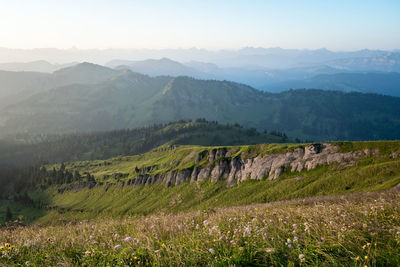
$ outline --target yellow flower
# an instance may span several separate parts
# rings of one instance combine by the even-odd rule
[[[370,246],[371,244],[372,243],[367,243],[367,246]]]
[[[138,259],[137,258],[137,256],[134,256],[134,260]]]
[[[0,250],[3,250],[4,248],[4,246],[0,246]]]
[[[357,261],[361,258],[358,256],[354,259]]]
[[[363,244],[362,249],[365,249],[366,247],[366,245],[364,245]]]
[[[368,259],[368,256],[363,257],[366,259]]]

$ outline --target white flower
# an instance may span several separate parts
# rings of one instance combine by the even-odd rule
[[[303,261],[301,262],[305,261],[305,257],[304,254],[299,254],[299,257],[300,261]]]
[[[133,239],[129,236],[126,237],[122,240],[125,242],[131,242]]]
[[[117,250],[121,249],[122,247],[123,246],[119,244],[115,246],[114,249]]]
[[[210,248],[209,251],[212,255],[213,254],[215,253],[215,250],[212,248]]]

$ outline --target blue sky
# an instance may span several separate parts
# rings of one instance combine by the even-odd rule
[[[82,48],[187,48],[193,47],[212,49],[235,49],[247,46],[262,47],[305,48],[313,49],[325,47],[332,50],[383,49],[400,49],[400,0],[352,0],[343,1],[339,0],[252,0],[197,0],[144,1],[129,0],[0,0],[0,47],[25,48],[50,47],[65,48],[75,47]]]

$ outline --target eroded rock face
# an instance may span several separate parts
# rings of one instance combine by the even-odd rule
[[[189,179],[191,183],[198,182],[210,178],[212,182],[216,182],[222,179],[226,180],[228,188],[249,179],[260,180],[265,178],[271,180],[277,179],[281,175],[283,171],[299,172],[305,169],[311,170],[321,165],[327,164],[338,163],[340,167],[350,166],[355,163],[355,159],[377,153],[378,152],[369,150],[344,153],[338,153],[338,147],[328,144],[314,144],[304,147],[300,147],[289,152],[278,154],[268,154],[261,156],[248,157],[244,158],[240,155],[233,158],[227,156],[228,148],[222,148],[214,149],[209,152],[205,151],[200,152],[195,158],[195,163],[198,163],[207,157],[207,164],[201,167],[179,171],[171,171],[161,175],[152,177],[146,174],[140,175],[133,181],[129,183],[134,185],[151,184],[158,182],[162,182],[167,187],[181,184]]]

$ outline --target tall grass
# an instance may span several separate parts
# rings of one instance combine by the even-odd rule
[[[0,229],[0,264],[11,265],[47,266],[52,265],[83,265],[96,266],[100,265],[179,266],[209,265],[254,266],[260,265],[275,266],[342,266],[400,266],[400,195],[399,188],[389,190],[366,193],[355,193],[342,196],[319,197],[246,206],[214,209],[175,214],[128,217],[121,219],[101,219],[70,222],[66,224],[42,226],[36,225],[11,227]]]

